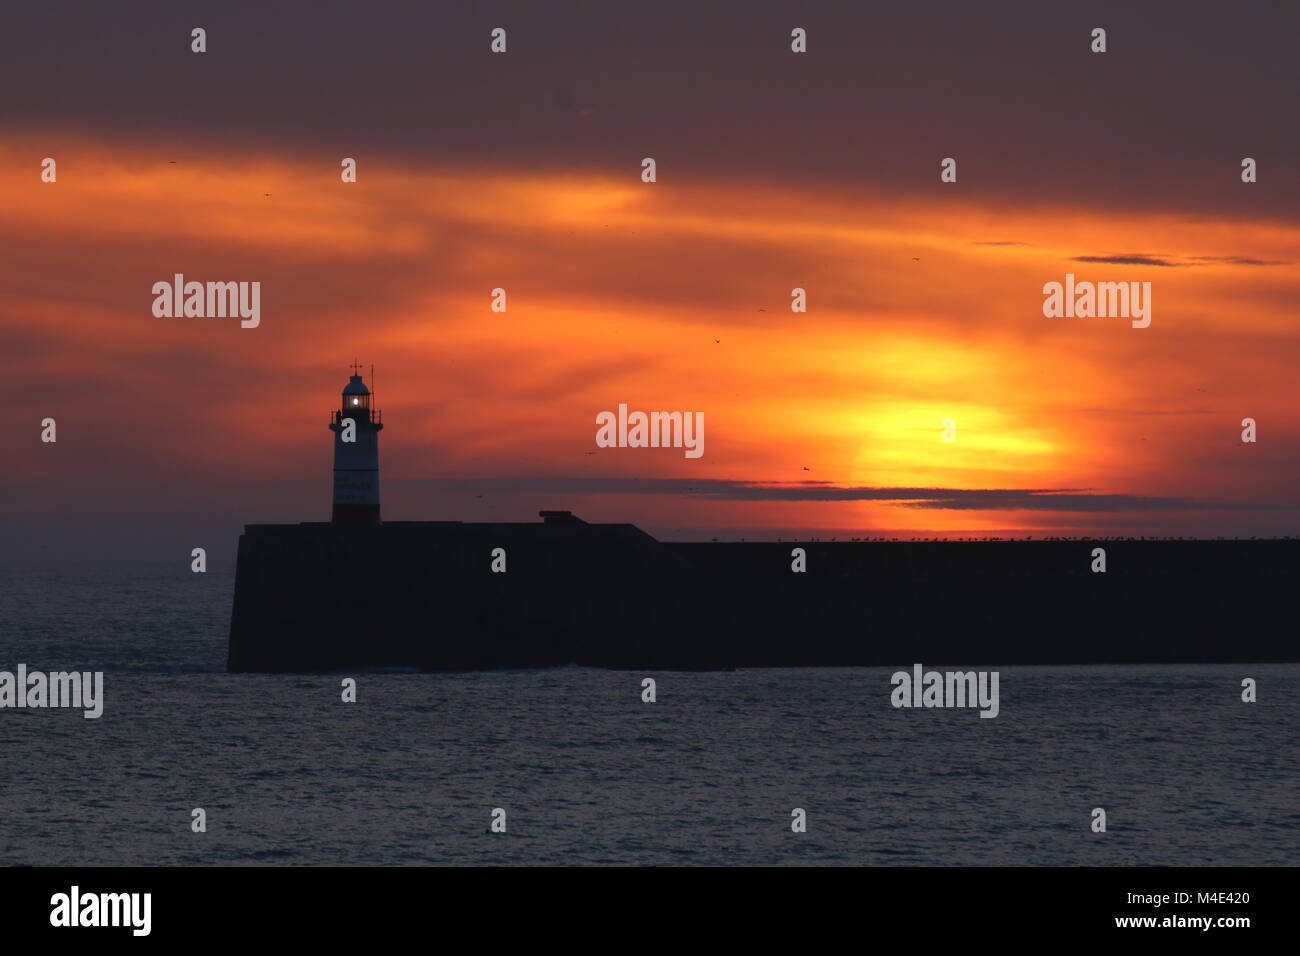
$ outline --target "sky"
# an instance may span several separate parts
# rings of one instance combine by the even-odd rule
[[[13,440],[0,486],[0,562],[159,557],[200,545],[227,560],[243,524],[329,519],[332,441],[327,425],[354,358],[376,372],[383,512],[388,520],[532,521],[540,508],[568,508],[590,521],[629,521],[668,539],[1103,535],[1266,536],[1300,533],[1297,297],[1300,293],[1300,67],[1291,49],[1300,7],[1276,4],[910,4],[902,11],[849,3],[559,4],[67,4],[5,8],[0,41],[0,331]],[[1079,281],[1151,282],[1151,326],[1135,330],[1125,318],[1045,318],[1043,286],[1070,273]],[[261,282],[261,322],[154,316],[152,286],[180,272],[189,280]],[[596,447],[596,414],[618,408],[703,413],[705,451]],[[1107,53],[1090,52],[1092,28],[1107,29]],[[792,28],[806,29],[808,53],[790,51]],[[1242,157],[1257,160],[1258,182],[1241,182]],[[507,52],[489,51],[493,27],[506,29]],[[940,182],[943,158],[957,159],[957,182]],[[207,52],[190,52],[193,27],[206,29]],[[342,158],[356,158],[357,182],[341,182]],[[656,159],[656,183],[641,182],[642,158]],[[793,288],[806,289],[807,312],[791,312]],[[57,421],[57,442],[40,441],[45,417]],[[56,159],[57,181],[41,181],[43,158]],[[1242,442],[1242,419],[1256,420],[1257,442]],[[491,311],[494,288],[506,289],[506,312]]]

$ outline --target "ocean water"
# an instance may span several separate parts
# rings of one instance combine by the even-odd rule
[[[275,676],[223,673],[233,580],[229,574],[137,570],[60,572],[0,569],[0,670],[103,670],[105,714],[89,721],[77,710],[0,709],[0,864],[487,864],[1300,865],[1300,665],[1025,667],[990,661],[924,661],[929,666],[972,665],[1000,671],[1000,715],[981,720],[976,709],[894,709],[890,704],[892,668],[753,669],[722,673],[614,672],[582,668],[447,674],[400,672]],[[358,702],[340,702],[342,677],[358,678]],[[1259,702],[1240,702],[1242,677],[1258,680]],[[657,680],[657,703],[641,702],[641,679]],[[1107,810],[1107,833],[1091,832],[1092,808]],[[207,833],[191,832],[191,809],[207,811]],[[791,832],[791,809],[807,811],[807,833]],[[506,833],[489,833],[492,810],[506,810]]]

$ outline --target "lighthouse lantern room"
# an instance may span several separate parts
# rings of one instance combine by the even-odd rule
[[[340,409],[334,412],[329,427],[334,434],[334,488],[332,521],[336,523],[380,523],[378,467],[378,433],[383,427],[380,413],[372,408],[373,394],[363,381],[359,366],[354,362],[352,375],[343,390]]]

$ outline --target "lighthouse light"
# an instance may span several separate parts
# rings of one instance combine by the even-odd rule
[[[355,397],[354,397],[352,401],[354,406],[359,405],[359,398]]]

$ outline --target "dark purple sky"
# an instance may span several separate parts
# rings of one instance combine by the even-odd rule
[[[901,190],[934,190],[933,157],[960,156],[962,189],[1051,200],[1062,196],[1124,206],[1168,205],[1188,214],[1230,205],[1235,214],[1295,216],[1299,208],[1300,136],[1295,119],[1300,105],[1300,3],[783,3],[748,0],[735,3],[666,2],[132,3],[7,4],[0,39],[0,119],[6,126],[63,122],[116,137],[163,130],[183,145],[203,141],[235,153],[251,142],[440,162],[618,170],[652,153],[673,176],[796,177],[801,185],[890,183]],[[1260,160],[1261,181],[1244,207],[1232,171],[1247,154]],[[193,25],[208,30],[208,51],[196,70],[187,38]],[[509,54],[489,55],[489,31],[499,25],[508,30]],[[789,55],[789,32],[796,25],[808,30],[809,54]],[[1089,35],[1097,25],[1108,31],[1107,54],[1091,54]]]

